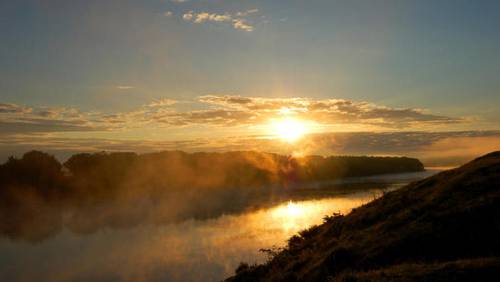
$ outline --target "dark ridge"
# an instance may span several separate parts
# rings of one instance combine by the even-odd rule
[[[500,157],[500,151],[494,151],[482,156],[475,159],[474,161],[476,161],[480,160],[484,158],[496,158]]]
[[[289,239],[287,248],[273,254],[266,264],[250,266],[243,264],[238,268],[236,275],[226,281],[498,281],[500,271],[500,152],[492,152],[462,166],[410,184],[396,191],[391,192],[376,200],[354,210],[346,216],[336,215],[326,218],[323,224],[303,231]]]

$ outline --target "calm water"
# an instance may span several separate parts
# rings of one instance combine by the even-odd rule
[[[289,237],[299,231],[315,224],[322,223],[322,218],[335,212],[347,213],[353,208],[372,200],[380,195],[379,180],[392,182],[391,190],[410,180],[421,178],[436,171],[426,173],[383,177],[375,179],[371,188],[351,193],[346,193],[319,199],[286,201],[271,207],[236,215],[227,215],[207,220],[190,220],[175,224],[143,226],[127,229],[102,229],[95,233],[86,235],[76,235],[66,230],[47,240],[35,244],[0,239],[0,281],[218,281],[232,274],[241,261],[252,263],[265,261],[266,257],[258,249],[284,246]]]

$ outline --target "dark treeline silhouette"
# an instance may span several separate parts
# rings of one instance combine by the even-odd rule
[[[206,153],[187,153],[179,151],[171,151],[139,155],[134,153],[86,153],[74,155],[61,165],[54,157],[42,152],[30,151],[18,159],[11,157],[0,168],[0,233],[10,238],[31,241],[38,241],[56,234],[64,226],[76,233],[91,233],[103,227],[124,228],[143,223],[162,223],[191,218],[202,218],[243,210],[284,194],[294,185],[311,181],[327,181],[345,177],[364,176],[388,173],[410,172],[423,170],[422,164],[417,159],[389,157],[326,157],[314,156],[299,158],[268,153],[250,152]]]
[[[261,265],[250,265],[243,263],[238,267],[236,275],[226,280],[231,282],[244,281],[423,281],[498,281],[500,271],[500,152],[493,152],[456,169],[450,170],[410,184],[356,209],[346,216],[336,214],[325,217],[323,224],[303,231],[289,239],[287,248],[277,250],[263,250],[269,254],[268,262]]]

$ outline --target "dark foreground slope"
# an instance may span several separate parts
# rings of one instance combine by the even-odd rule
[[[500,152],[494,152],[477,159],[459,168],[444,172],[409,185],[397,191],[389,193],[370,203],[354,210],[348,215],[327,217],[324,224],[304,231],[290,239],[288,247],[272,257],[269,262],[263,265],[249,267],[243,264],[237,269],[237,274],[228,281],[486,281],[499,281],[500,273]]]

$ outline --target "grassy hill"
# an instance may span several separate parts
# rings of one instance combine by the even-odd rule
[[[372,202],[356,209],[346,216],[336,215],[325,218],[324,224],[310,228],[291,238],[286,248],[272,254],[268,262],[262,265],[249,266],[245,264],[240,265],[235,276],[227,281],[445,281],[497,281],[500,276],[500,152],[494,152],[477,159],[459,168],[443,172],[423,180],[412,183],[399,190],[391,192]]]

